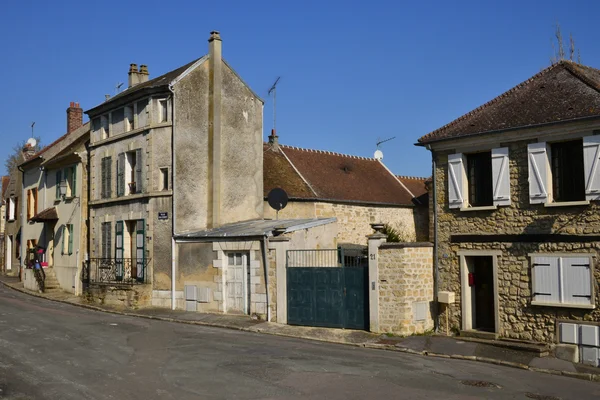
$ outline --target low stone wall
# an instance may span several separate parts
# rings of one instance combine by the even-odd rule
[[[104,305],[110,305],[125,308],[136,309],[146,307],[152,305],[152,287],[148,284],[142,285],[105,285],[91,286],[84,295],[88,302]]]
[[[25,268],[27,269],[23,269],[23,278],[24,288],[28,290],[35,291],[39,291],[39,286],[36,280],[33,269],[31,269]]]
[[[379,312],[379,331],[392,333],[400,335],[407,335],[423,333],[434,328],[434,323],[432,317],[432,311],[434,296],[433,289],[433,248],[431,243],[384,243],[379,247],[378,256],[379,298],[378,314]]]

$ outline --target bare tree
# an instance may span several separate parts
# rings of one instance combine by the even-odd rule
[[[11,155],[9,155],[5,162],[6,173],[9,175],[16,169],[18,165],[24,161],[23,154],[23,149],[27,142],[27,140],[22,140],[13,146]],[[41,148],[41,140],[39,137],[35,137],[37,143],[34,149],[37,153]]]
[[[561,30],[559,23],[557,22],[555,25],[555,29],[554,38],[551,42],[552,50],[553,54],[550,60],[552,65],[566,59],[565,47]],[[577,53],[577,63],[581,63],[581,58],[580,51],[575,45],[575,41],[572,34],[570,32],[569,37],[569,61],[575,61],[575,53]]]

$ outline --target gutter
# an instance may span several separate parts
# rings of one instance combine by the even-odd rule
[[[20,240],[19,247],[20,261],[19,259],[20,268],[19,275],[21,280],[23,279],[21,273],[24,266],[23,261],[27,258],[23,250],[25,249],[22,229],[24,225],[23,223],[23,219],[26,215],[26,202],[24,197],[25,190],[24,185],[25,171],[21,165],[17,165],[17,169],[21,172],[21,192],[20,196],[21,200],[21,215],[19,221],[19,228],[17,232],[21,231],[21,235]],[[14,211],[17,212],[17,210]]]
[[[176,223],[176,199],[175,190],[176,172],[175,165],[176,155],[174,142],[175,138],[175,111],[174,92],[172,83],[169,83],[168,88],[171,93],[171,125],[172,129],[171,142],[171,153],[172,157],[171,166],[171,172],[172,210],[172,215],[171,219],[172,223],[171,258],[171,309],[176,310],[176,300],[175,296],[176,286],[176,258],[175,254],[176,250],[176,241],[175,237]]]

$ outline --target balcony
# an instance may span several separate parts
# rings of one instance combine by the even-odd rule
[[[83,272],[83,281],[89,284],[118,285],[130,285],[146,283],[146,268],[150,260],[146,259],[125,258],[121,259],[109,258],[92,258]]]

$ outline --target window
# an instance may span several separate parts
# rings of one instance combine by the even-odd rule
[[[528,144],[529,177],[529,195],[531,204],[542,203],[554,203],[580,201],[600,200],[600,167],[599,163],[600,147],[600,134],[569,141],[550,143],[543,142]]]
[[[105,157],[100,161],[102,162],[101,169],[101,198],[111,198],[112,176],[112,157]]]
[[[465,209],[470,207],[503,206],[511,204],[508,148],[496,148],[489,151],[468,154],[458,153],[448,155],[448,184],[447,188],[449,208],[458,208]]]
[[[160,177],[161,179],[160,190],[164,191],[169,189],[169,170],[166,166],[165,168],[160,168]]]
[[[56,182],[55,195],[57,200],[59,200],[61,196],[60,193],[60,185],[64,182],[66,185],[66,191],[65,198],[71,198],[76,197],[76,190],[77,172],[76,165],[74,165],[61,170],[56,171]]]
[[[101,134],[102,139],[107,139],[110,135],[110,121],[109,114],[104,114],[106,115],[101,116],[101,128],[102,136]]]
[[[101,225],[101,257],[105,259],[112,258],[111,253],[111,222],[103,222]]]
[[[482,206],[489,206],[493,205],[492,192],[493,189],[491,177],[492,173],[492,165],[491,152],[480,152],[482,153],[467,154],[467,175],[468,185],[469,205],[473,207]]]
[[[62,181],[62,170],[58,170],[55,174],[55,198],[56,200],[60,200],[61,196],[60,191],[60,185]]]
[[[16,219],[17,211],[17,198],[11,197],[8,198],[8,199],[6,211],[6,217],[7,221],[13,221]]]
[[[143,179],[142,150],[140,149],[134,150],[136,151],[120,153],[117,162],[117,196],[121,196],[139,193],[143,193]]]
[[[124,108],[119,108],[121,109],[114,110],[111,115],[111,124],[112,126],[111,131],[113,136],[125,132],[125,112]]]
[[[571,256],[553,256],[537,255],[532,257],[532,279],[533,285],[532,290],[533,300],[532,304],[536,304],[540,305],[549,304],[565,305],[570,306],[593,305],[591,280],[592,270],[591,257],[584,254]]]
[[[130,131],[134,129],[134,111],[133,106],[126,106],[125,109],[125,130],[126,132]]]
[[[575,140],[566,142],[552,143],[550,146],[553,201],[557,202],[574,201],[581,201],[585,200],[584,172],[583,151],[582,140]]]
[[[65,255],[72,255],[73,251],[73,225],[71,224],[67,224],[63,226],[63,230],[62,241],[63,239],[62,248],[62,254]]]
[[[100,138],[105,138],[103,137],[102,128],[102,121],[101,117],[97,117],[92,120],[92,130],[94,133],[99,132],[100,136]]]
[[[147,111],[146,108],[148,104],[148,100],[146,99],[138,102],[137,103],[137,126],[138,128],[145,127],[148,123]]]
[[[167,122],[168,120],[168,103],[167,99],[162,99],[158,101],[159,118],[159,122]]]
[[[35,188],[27,190],[27,220],[29,220],[34,216],[37,214],[37,195],[38,193],[37,188]]]

